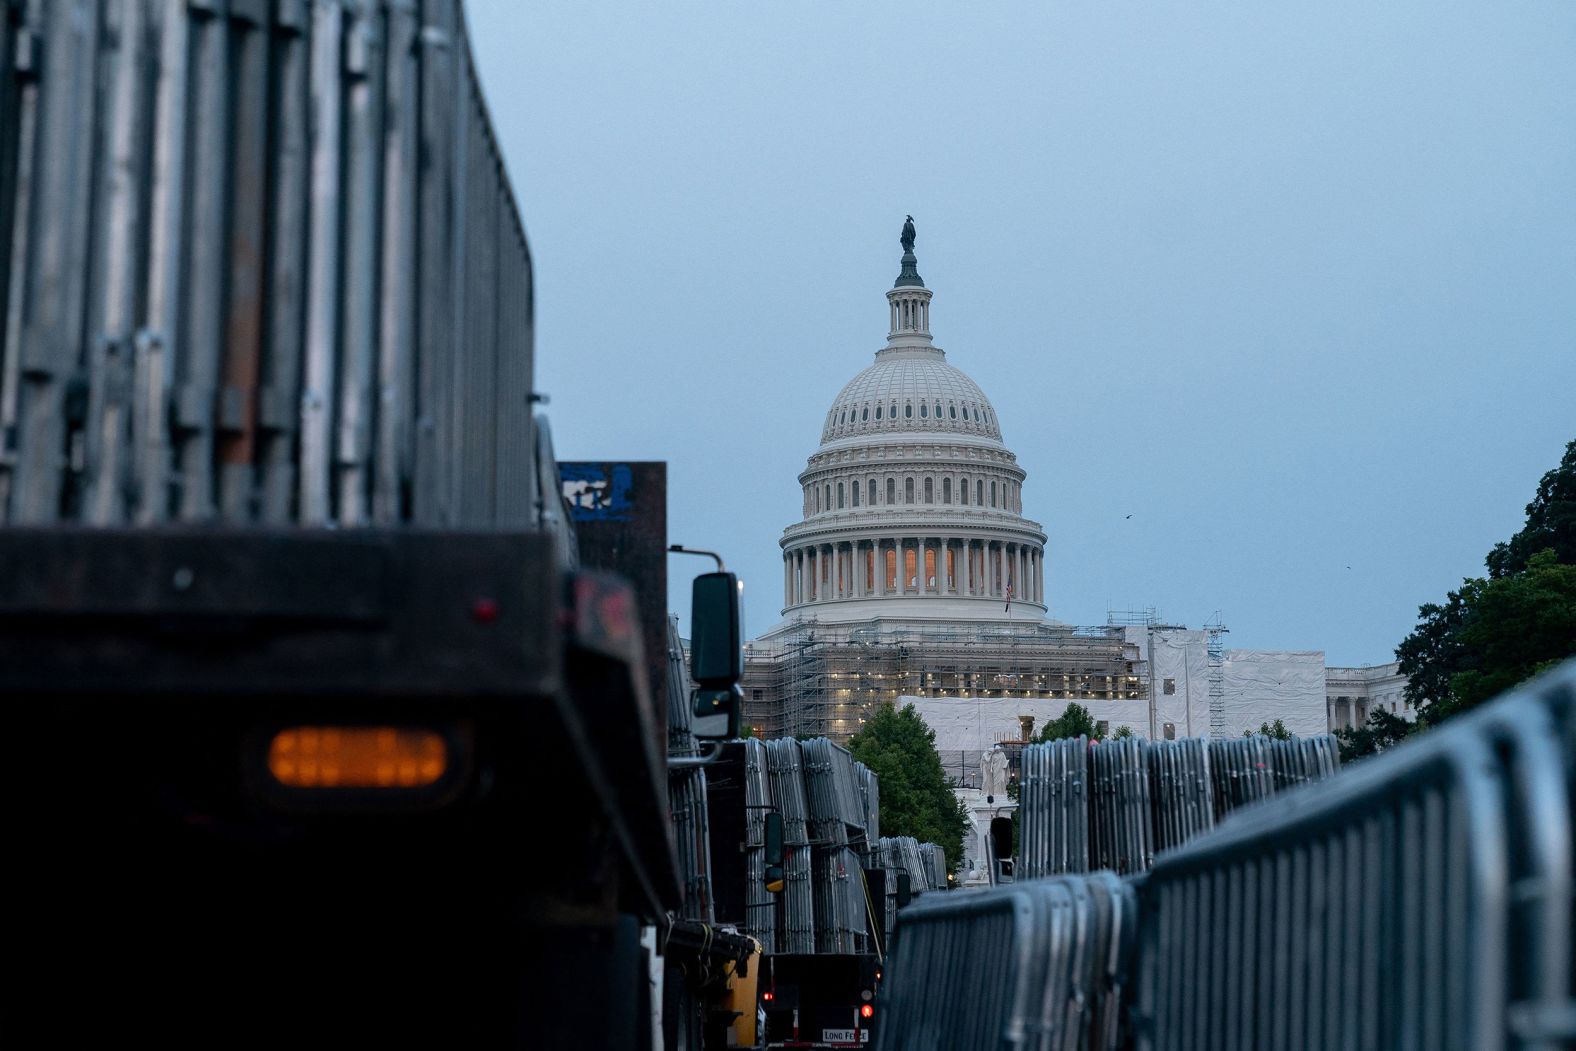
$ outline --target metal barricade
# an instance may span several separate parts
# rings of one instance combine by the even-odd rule
[[[884,1011],[877,1042],[882,1049],[1042,1049],[1046,1051],[1110,1051],[1123,1046],[1122,1014],[1136,919],[1132,888],[1109,873],[1028,881],[982,890],[924,896],[902,912],[883,997]]]
[[[1199,738],[1145,743],[1135,738],[1091,743],[1080,737],[1030,745],[1023,750],[1020,800],[1020,873],[1028,878],[1107,867],[1122,874],[1145,871],[1158,851],[1173,849],[1212,827],[1224,814],[1288,788],[1334,775],[1339,765],[1337,741],[1329,734],[1278,741],[1261,736],[1214,740]]]
[[[1020,862],[1022,875],[1029,878],[1064,873],[1089,871],[1088,739],[1079,737],[1028,746],[1022,751],[1020,792]]]
[[[706,772],[702,767],[681,772],[670,778],[669,795],[674,838],[684,899],[683,917],[710,923],[715,919],[711,883],[712,872]]]
[[[1572,821],[1576,763],[1576,662],[1316,787],[1303,786],[1230,815],[1212,832],[1160,857],[1142,887],[1141,972],[1135,1028],[1145,1051],[1359,1048],[1484,1050],[1570,1047],[1576,1038],[1572,953]],[[1329,769],[1331,756],[1292,742],[1250,742],[1236,750],[1281,779]],[[1238,766],[1249,793],[1257,791],[1254,770]]]
[[[864,813],[864,824],[867,844],[873,848],[880,839],[879,810],[880,802],[879,779],[864,763],[856,761],[854,765]]]
[[[771,804],[767,750],[764,742],[755,738],[747,738],[742,743],[745,755],[746,852],[747,910],[744,931],[757,939],[766,953],[776,952],[777,909],[776,896],[765,889],[765,816]]]
[[[1209,742],[1201,738],[1189,738],[1180,740],[1151,742],[1146,749],[1151,789],[1154,848],[1157,853],[1178,846],[1213,826],[1215,819],[1209,757]]]
[[[783,817],[785,888],[778,897],[776,932],[779,953],[810,954],[816,951],[816,927],[808,812],[805,790],[803,757],[800,742],[792,738],[781,738],[766,742],[772,801]]]
[[[1123,874],[1146,870],[1153,856],[1147,767],[1144,760],[1143,743],[1136,738],[1095,744],[1089,751],[1090,771],[1090,797],[1091,863],[1093,867],[1109,869]]]
[[[210,2],[183,0],[50,0],[6,5],[0,105],[0,469],[0,523],[146,525],[167,521],[356,526],[527,527],[539,522],[543,492],[556,501],[557,479],[538,479],[533,452],[531,257],[472,62],[461,0]]]
[[[1209,811],[1202,780],[1235,807],[1217,826],[1158,856],[1151,871],[1122,880],[1110,873],[1027,881],[987,890],[927,896],[902,913],[889,973],[880,1043],[883,1048],[1135,1048],[1141,1051],[1337,1051],[1549,1051],[1576,1046],[1576,949],[1573,940],[1573,879],[1576,875],[1576,660],[1513,693],[1327,780],[1338,764],[1332,741],[1247,739],[1156,747],[1147,757],[1159,807],[1172,815],[1155,824],[1163,841],[1180,838]],[[1113,783],[1122,774],[1119,755],[1095,774]],[[1025,753],[1026,777],[1052,751]]]

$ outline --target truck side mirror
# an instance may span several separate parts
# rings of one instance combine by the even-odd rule
[[[1006,817],[993,817],[990,824],[990,837],[996,861],[1009,861],[1013,856],[1013,832],[1011,819]]]
[[[736,575],[728,572],[715,572],[697,576],[693,581],[691,620],[691,673],[700,690],[725,690],[738,684],[743,676],[743,633],[740,583]]]
[[[693,701],[692,733],[699,739],[732,739],[738,736],[743,694],[738,684],[743,675],[741,585],[736,575],[725,572],[714,572],[695,577],[692,590],[691,631],[691,673],[698,686]]]
[[[911,875],[905,872],[898,872],[896,879],[896,900],[899,908],[905,907],[913,900]]]

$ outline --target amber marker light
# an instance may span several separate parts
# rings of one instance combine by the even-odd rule
[[[408,789],[430,787],[444,775],[450,758],[442,735],[429,729],[385,726],[291,726],[277,732],[269,742],[267,768],[274,779],[286,787],[305,789]]]

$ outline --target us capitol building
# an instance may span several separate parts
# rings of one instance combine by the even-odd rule
[[[802,517],[783,532],[783,620],[746,647],[745,720],[759,735],[822,734],[845,741],[882,702],[915,703],[937,734],[941,750],[976,755],[998,742],[1019,741],[1075,700],[1111,729],[1123,725],[1148,738],[1236,734],[1278,717],[1299,734],[1323,732],[1337,719],[1335,697],[1327,697],[1323,652],[1225,650],[1222,624],[1193,630],[1161,623],[1153,613],[1110,617],[1106,626],[1078,627],[1047,620],[1046,534],[1024,511],[1025,471],[1005,443],[1000,422],[985,392],[931,340],[931,293],[918,273],[912,219],[903,227],[901,270],[887,296],[887,342],[832,400],[817,448],[800,474]]]

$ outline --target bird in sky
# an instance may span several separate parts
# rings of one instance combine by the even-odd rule
[[[1126,519],[1131,519],[1134,515],[1130,513],[1125,516]]]

